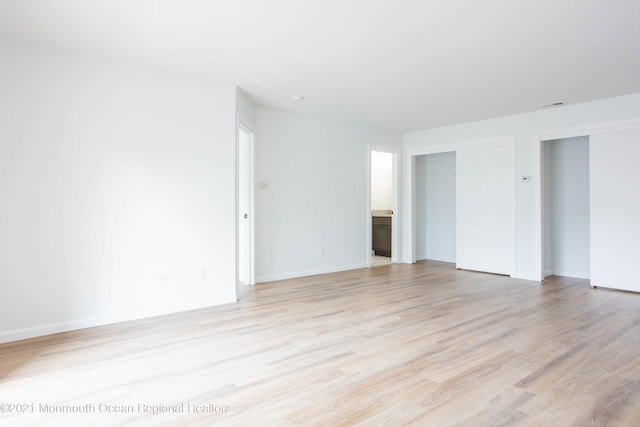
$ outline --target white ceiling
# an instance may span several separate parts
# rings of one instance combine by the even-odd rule
[[[182,73],[237,84],[260,105],[396,131],[407,131],[536,110],[539,104],[560,101],[575,103],[640,92],[640,0],[163,0],[0,0],[0,36],[72,51],[131,62],[149,64]],[[304,95],[304,103],[291,103],[291,95]]]

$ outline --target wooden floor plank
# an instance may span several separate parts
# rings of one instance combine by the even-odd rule
[[[589,288],[586,280],[553,277],[541,284],[488,274],[457,270],[449,263],[430,261],[409,265],[391,265],[268,283],[241,288],[239,303],[71,332],[0,345],[0,403],[34,404],[33,413],[18,414],[15,408],[0,413],[0,425],[56,425],[207,426],[211,425],[396,426],[582,425],[637,426],[640,418],[640,294]],[[47,413],[40,405],[51,408],[94,407],[94,413]],[[122,409],[125,413],[107,412],[109,406]]]

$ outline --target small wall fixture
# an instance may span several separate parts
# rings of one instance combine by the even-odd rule
[[[296,102],[300,102],[304,101],[304,98],[305,97],[296,95],[291,97],[291,101]]]

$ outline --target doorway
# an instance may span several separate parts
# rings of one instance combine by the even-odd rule
[[[421,156],[439,153],[455,152],[455,264],[458,269],[479,271],[510,276],[515,275],[516,226],[515,167],[516,151],[515,136],[508,135],[489,139],[450,144],[414,148],[407,153],[406,183],[410,210],[404,223],[406,258],[413,263],[417,260],[417,244],[416,226],[419,220],[416,210],[416,163]]]
[[[589,136],[576,137],[545,141],[541,143],[542,173],[543,235],[543,272],[544,278],[554,275],[586,279],[590,279],[590,183]]]
[[[456,152],[444,152],[419,156],[415,158],[416,223],[415,228],[416,260],[430,260],[456,263]]]
[[[238,234],[237,238],[238,244],[238,258],[237,275],[239,284],[250,285],[255,285],[254,270],[254,223],[254,133],[245,126],[239,123],[238,130],[238,207],[237,213],[238,217]]]
[[[398,154],[397,150],[381,147],[369,147],[369,186],[367,219],[367,258],[369,266],[375,266],[396,263],[398,250],[397,220],[398,190]]]

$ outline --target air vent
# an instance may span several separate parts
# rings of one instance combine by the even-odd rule
[[[565,105],[565,103],[561,101],[559,101],[555,102],[546,104],[542,104],[537,107],[541,108],[544,108],[557,107]]]

